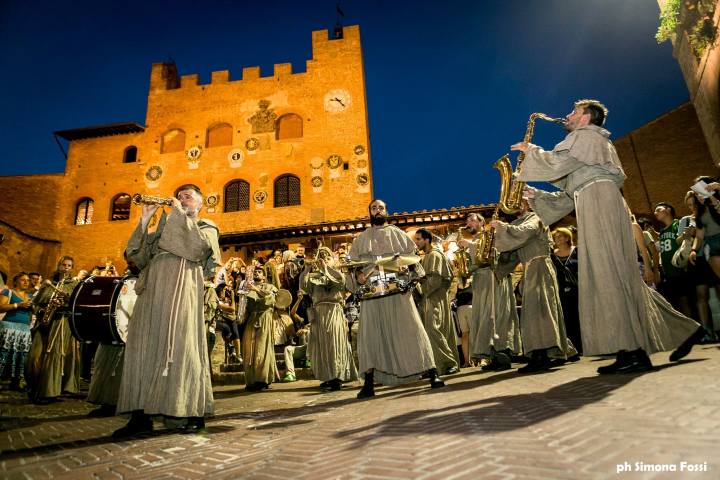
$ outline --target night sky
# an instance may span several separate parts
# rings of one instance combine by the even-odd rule
[[[496,202],[499,186],[497,172],[490,167],[514,142],[522,139],[529,114],[537,111],[556,116],[566,115],[576,98],[599,98],[611,109],[606,126],[616,139],[688,100],[688,93],[669,43],[655,43],[659,8],[656,0],[553,0],[418,1],[342,0],[343,25],[360,25],[364,56],[375,192],[394,212]],[[231,79],[241,79],[242,67],[260,65],[263,76],[272,75],[273,64],[291,62],[295,71],[305,71],[305,61],[311,58],[311,30],[332,29],[336,20],[335,0],[249,2],[224,0],[186,1],[38,1],[4,0],[0,6],[0,139],[4,153],[0,158],[0,175],[63,172],[66,163],[53,137],[53,131],[128,121],[144,124],[150,64],[174,58],[181,75],[198,73],[202,83],[209,83],[211,71],[230,70]],[[537,125],[534,142],[549,148],[563,136],[562,128],[542,122]]]

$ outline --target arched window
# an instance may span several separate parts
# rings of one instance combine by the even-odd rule
[[[234,180],[225,187],[224,202],[224,211],[227,212],[244,211],[249,210],[250,204],[250,187],[249,183],[243,180]]]
[[[226,123],[222,123],[211,126],[207,131],[206,138],[206,148],[230,145],[232,145],[233,131],[233,127]]]
[[[94,207],[94,201],[88,197],[82,199],[77,203],[76,208],[75,221],[75,225],[91,224],[93,215]]]
[[[130,216],[131,196],[125,193],[122,193],[115,196],[112,201],[111,206],[111,212],[110,219],[111,221],[124,220],[128,220]]]
[[[293,175],[287,174],[277,178],[274,183],[274,207],[283,207],[287,206],[300,205],[300,182],[299,178]]]
[[[295,138],[302,138],[303,134],[303,120],[299,115],[292,113],[288,113],[278,118],[276,125],[276,139],[279,140]]]
[[[178,129],[174,129],[169,131],[162,135],[161,153],[165,153],[180,152],[184,151],[185,147],[185,131]]]
[[[137,147],[133,146],[129,146],[127,149],[126,147],[123,158],[123,163],[133,163],[137,161]]]

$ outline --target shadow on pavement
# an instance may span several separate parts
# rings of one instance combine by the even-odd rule
[[[585,377],[553,387],[544,392],[501,396],[473,401],[436,409],[417,410],[385,419],[376,423],[353,429],[338,432],[335,437],[361,436],[346,449],[361,448],[378,437],[409,436],[433,434],[450,434],[465,435],[469,433],[490,434],[510,431],[523,428],[552,419],[604,399],[614,391],[628,384],[636,378],[680,365],[703,361],[705,359],[693,359],[661,365],[648,372],[639,373]],[[426,393],[438,394],[443,391],[475,388],[519,375],[513,371],[461,384],[451,384],[444,388],[432,390]],[[402,396],[418,395],[416,391]]]
[[[61,450],[76,449],[107,444],[119,444],[128,441],[134,442],[139,440],[155,438],[170,435],[192,436],[176,430],[160,429],[152,432],[123,439],[117,439],[110,436],[97,437],[85,440],[76,440],[45,445],[37,447],[25,448],[13,450],[11,449],[0,451],[0,457],[4,460],[8,460],[26,457],[31,457],[51,454]],[[237,429],[231,426],[217,425],[210,425],[206,428],[206,432],[201,434],[194,434],[201,436],[226,433]]]

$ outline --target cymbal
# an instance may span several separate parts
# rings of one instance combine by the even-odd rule
[[[381,266],[385,270],[398,270],[404,267],[417,264],[421,262],[421,257],[417,255],[398,255],[390,257],[382,258],[375,262],[377,266]]]
[[[338,265],[339,268],[349,268],[347,269],[355,268],[359,268],[364,267],[370,264],[370,262],[366,261],[350,261],[346,262],[343,262]]]

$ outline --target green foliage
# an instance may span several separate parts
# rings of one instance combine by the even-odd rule
[[[655,37],[658,43],[664,42],[670,39],[675,32],[678,26],[681,0],[668,0],[660,15],[660,24]]]
[[[655,37],[658,43],[672,39],[680,26],[681,21],[687,32],[690,45],[695,56],[701,58],[706,49],[713,46],[717,37],[717,28],[713,22],[714,12],[716,4],[715,0],[668,0],[660,15],[660,24]],[[683,2],[686,8],[681,12]]]

